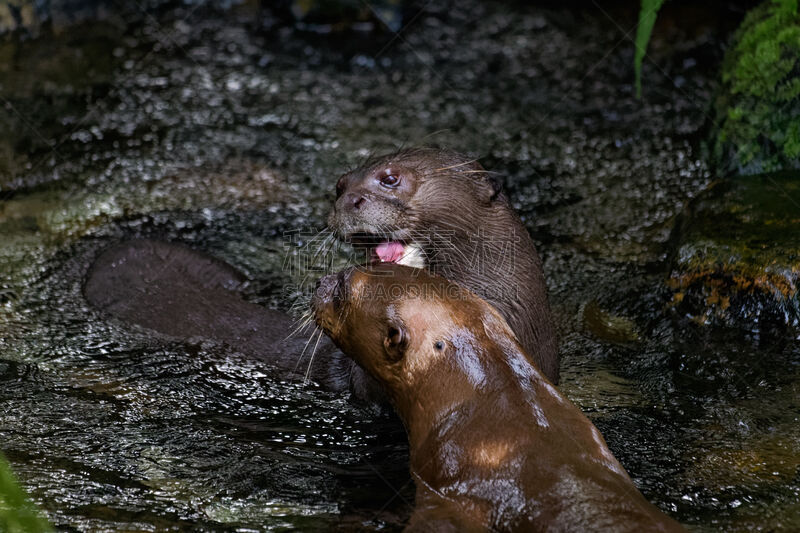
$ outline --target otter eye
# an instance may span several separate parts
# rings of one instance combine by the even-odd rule
[[[394,174],[388,173],[385,175],[380,177],[379,181],[382,186],[389,188],[394,188],[400,185],[401,178]]]
[[[443,350],[444,348],[444,342],[442,341],[436,341],[434,345],[435,349],[439,351]]]

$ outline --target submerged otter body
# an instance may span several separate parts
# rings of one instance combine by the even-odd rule
[[[247,356],[264,361],[276,371],[285,375],[294,372],[301,376],[307,371],[300,354],[311,352],[303,335],[288,335],[295,329],[296,321],[289,315],[245,301],[239,291],[246,278],[223,261],[183,245],[147,239],[135,239],[111,246],[100,254],[89,271],[84,286],[84,295],[93,306],[114,317],[160,333],[170,339],[194,341],[206,339],[226,346]],[[324,337],[316,348],[316,356],[326,358],[326,364],[313,364],[309,378],[332,390],[353,390],[360,398],[371,399],[379,394],[360,372],[352,373],[353,365]]]
[[[374,262],[390,262],[425,268],[470,290],[493,305],[506,320],[537,367],[554,383],[558,383],[559,369],[558,348],[541,263],[530,236],[511,206],[496,177],[475,161],[455,152],[431,148],[414,148],[374,159],[341,177],[337,185],[337,199],[328,224],[342,238],[367,247]]]
[[[473,294],[444,279],[398,265],[381,265],[369,271],[351,269],[322,279],[312,302],[317,322],[339,346],[383,386],[406,427],[410,446],[411,472],[417,486],[416,509],[406,529],[416,531],[684,531],[682,527],[644,499],[610,451],[595,426],[547,380],[531,361],[506,321],[494,308]]]

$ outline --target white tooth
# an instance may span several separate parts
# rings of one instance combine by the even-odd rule
[[[424,268],[426,265],[424,253],[423,253],[421,248],[416,244],[412,243],[405,246],[403,251],[403,255],[397,263],[403,265],[416,268]]]

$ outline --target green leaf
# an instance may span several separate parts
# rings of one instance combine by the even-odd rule
[[[635,57],[634,61],[636,92],[637,98],[641,98],[641,69],[643,60],[656,18],[657,13],[664,1],[665,0],[642,0],[640,9],[639,20],[635,42]]]
[[[17,483],[6,461],[0,455],[0,531],[10,533],[38,533],[51,532],[52,528],[29,500]]]
[[[798,0],[773,0],[773,3],[777,4],[783,9],[788,12],[793,14],[797,14],[798,10]]]

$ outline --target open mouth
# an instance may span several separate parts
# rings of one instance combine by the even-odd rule
[[[348,236],[347,240],[357,249],[365,250],[370,264],[395,263],[418,268],[422,268],[426,266],[425,256],[420,246],[415,243],[400,239],[395,239],[390,236],[384,236],[367,233],[355,233]]]

